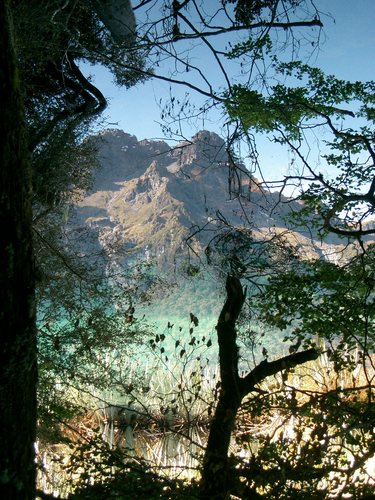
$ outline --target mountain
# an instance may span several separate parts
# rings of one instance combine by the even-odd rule
[[[173,259],[187,257],[188,245],[199,255],[213,236],[226,225],[253,227],[256,235],[265,234],[273,228],[277,231],[286,229],[284,218],[290,209],[289,204],[277,203],[288,199],[260,188],[257,179],[245,174],[239,179],[235,178],[223,139],[211,132],[201,131],[190,140],[183,142],[172,148],[164,141],[141,140],[120,130],[111,129],[91,138],[98,150],[100,164],[91,192],[87,193],[78,207],[73,227],[76,231],[90,233],[89,239],[97,249],[104,250],[109,257],[119,262],[124,257],[143,255],[146,259],[156,259],[160,266],[168,266]],[[306,246],[311,254],[312,248],[309,236],[300,232],[297,236],[299,244]]]
[[[309,257],[329,254],[332,245],[311,240],[310,233],[288,230],[285,217],[292,209],[298,210],[300,205],[280,195],[261,188],[257,179],[247,174],[244,165],[234,171],[223,140],[213,132],[200,131],[189,141],[184,141],[173,147],[162,141],[141,140],[120,130],[110,129],[90,138],[98,153],[100,167],[97,171],[92,188],[77,206],[68,226],[68,237],[75,242],[78,253],[93,263],[94,272],[105,272],[108,277],[117,274],[139,260],[152,264],[153,273],[170,282],[171,286],[165,287],[144,313],[159,323],[182,316],[188,317],[190,312],[210,320],[213,326],[222,303],[218,289],[223,290],[223,283],[218,283],[215,268],[200,274],[201,280],[190,278],[200,266],[199,260],[208,244],[214,237],[218,242],[224,233],[229,234],[237,227],[251,229],[253,238],[261,240],[285,233],[285,238],[303,255]],[[240,230],[232,241],[232,251],[236,254],[240,247],[239,235],[247,233]],[[216,261],[216,269],[222,265]]]

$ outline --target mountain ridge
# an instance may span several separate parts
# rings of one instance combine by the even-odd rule
[[[109,129],[89,138],[97,152],[100,166],[95,173],[92,189],[83,196],[68,224],[67,237],[73,240],[79,254],[94,263],[93,267],[119,272],[137,260],[156,265],[158,271],[167,275],[185,267],[186,261],[205,259],[205,251],[210,242],[220,240],[224,233],[236,233],[249,236],[258,241],[281,239],[294,248],[300,258],[316,258],[323,257],[334,261],[340,241],[320,241],[317,235],[313,238],[307,230],[288,227],[286,217],[292,210],[299,210],[302,205],[277,193],[268,191],[259,186],[258,180],[249,174],[245,175],[245,167],[241,164],[236,174],[243,173],[242,177],[231,179],[232,171],[231,159],[226,151],[225,141],[213,132],[200,131],[188,141],[182,141],[173,148],[164,141],[141,140],[118,129]]]
[[[98,150],[100,167],[96,173],[92,190],[85,195],[77,207],[77,218],[74,224],[97,233],[98,244],[103,248],[113,247],[114,243],[128,252],[138,253],[147,247],[150,253],[158,258],[163,255],[169,258],[186,250],[186,240],[195,232],[200,235],[189,240],[195,251],[202,252],[210,237],[218,228],[218,218],[236,226],[244,225],[244,218],[256,228],[286,227],[283,217],[287,211],[281,203],[275,210],[279,195],[259,188],[257,180],[249,175],[244,177],[237,183],[235,196],[229,196],[230,172],[230,159],[225,149],[225,142],[216,133],[205,131],[198,132],[190,141],[185,141],[172,148],[166,142],[144,140],[138,141],[136,137],[116,129],[110,129],[91,138]],[[273,207],[272,216],[266,211]],[[200,233],[199,228],[205,228],[205,232]]]

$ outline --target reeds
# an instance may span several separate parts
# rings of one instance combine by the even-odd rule
[[[354,370],[344,369],[338,371],[324,354],[318,360],[269,378],[260,385],[259,390],[248,397],[239,413],[231,447],[232,454],[236,456],[246,482],[249,469],[257,470],[258,480],[252,479],[258,490],[272,498],[283,497],[284,492],[291,485],[301,491],[306,487],[303,474],[315,474],[310,486],[320,491],[323,498],[332,498],[344,491],[352,491],[352,484],[374,484],[375,469],[371,439],[372,423],[360,420],[373,415],[373,384],[375,375],[372,369],[373,358],[368,365],[359,363]],[[86,413],[69,422],[64,431],[74,444],[73,450],[64,448],[57,474],[66,475],[67,455],[71,460],[83,444],[91,443],[93,448],[102,442],[108,452],[120,453],[122,462],[133,461],[144,464],[154,473],[168,478],[190,480],[198,478],[200,462],[208,435],[210,419],[220,388],[218,367],[207,362],[201,351],[194,346],[180,357],[182,348],[179,344],[175,358],[153,348],[141,370],[139,361],[129,361],[122,368],[113,388],[98,391],[91,387],[77,389],[70,387],[71,398],[79,399],[80,406],[86,408]],[[44,461],[43,488],[48,491],[48,482],[57,483],[50,478],[53,459],[48,461],[47,456],[57,452],[52,449],[39,454],[40,460]],[[267,485],[266,476],[271,480],[274,468],[286,477],[275,482]],[[70,472],[70,482],[79,481],[78,475],[87,468],[82,464],[76,471],[76,476]],[[66,491],[62,480],[60,495]]]

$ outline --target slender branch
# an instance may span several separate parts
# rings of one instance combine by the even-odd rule
[[[89,82],[82,73],[76,64],[71,54],[66,54],[67,66],[72,74],[76,79],[71,78],[64,70],[60,70],[50,63],[49,71],[51,76],[57,80],[63,87],[72,90],[75,95],[79,97],[73,106],[66,107],[57,113],[34,135],[30,141],[30,149],[33,150],[42,142],[47,139],[54,130],[56,126],[65,120],[70,119],[71,121],[66,124],[67,131],[71,130],[77,123],[81,122],[84,118],[98,115],[107,107],[107,102],[101,91]],[[79,99],[83,101],[79,103]]]
[[[143,70],[138,67],[133,67],[132,65],[118,62],[111,57],[98,53],[104,59],[111,63],[116,63],[118,67],[137,73],[141,75],[174,84],[186,87],[191,89],[198,93],[207,97],[223,103],[227,100],[212,92],[208,92],[197,86],[185,80],[180,80],[170,77],[162,75],[155,73],[151,70]]]
[[[67,257],[52,243],[47,239],[34,227],[33,226],[33,231],[44,245],[50,249],[62,262],[67,269],[73,274],[77,276],[81,281],[85,281],[85,277],[71,265]]]
[[[282,130],[278,128],[278,131],[291,149],[292,149],[302,162],[311,175],[311,177],[298,176],[294,177],[290,176],[284,179],[298,179],[318,182],[335,196],[339,198],[326,212],[323,218],[323,225],[325,229],[338,235],[342,236],[360,238],[358,237],[375,234],[375,229],[363,229],[359,221],[355,225],[360,225],[360,229],[346,229],[334,226],[332,220],[336,215],[342,211],[347,204],[353,202],[361,202],[368,203],[375,209],[375,176],[373,176],[370,187],[367,192],[362,194],[354,193],[346,194],[341,190],[332,185],[324,179],[322,174],[318,174],[314,172],[306,159],[298,147],[293,144]],[[338,130],[333,124],[329,116],[311,107],[317,115],[324,117],[335,136],[353,140],[364,143],[371,156],[375,160],[375,154],[372,148],[368,137],[358,134],[352,134]]]
[[[205,37],[201,35],[201,38],[203,42],[209,49],[212,53],[219,66],[222,73],[226,81],[229,90],[230,88],[231,90],[231,83],[229,79],[228,75],[219,57],[217,52],[212,45]],[[199,32],[194,26],[184,15],[179,12],[178,14],[181,19],[183,19],[186,24],[197,34],[199,34]]]
[[[256,23],[249,25],[236,25],[215,30],[211,31],[203,31],[198,33],[184,34],[180,34],[179,40],[190,39],[195,39],[203,37],[215,36],[232,32],[247,30],[251,30],[259,28],[273,28],[286,30],[291,29],[298,27],[318,27],[323,28],[323,23],[318,19],[314,19],[309,21],[300,21],[280,23],[268,22],[263,21],[263,22]]]

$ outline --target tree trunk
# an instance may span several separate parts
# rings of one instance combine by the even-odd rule
[[[203,464],[200,488],[200,496],[202,500],[228,499],[231,493],[241,490],[241,485],[234,466],[228,456],[231,436],[235,426],[236,417],[242,401],[245,396],[256,389],[256,385],[266,378],[283,370],[316,358],[320,355],[314,348],[290,355],[271,362],[264,360],[243,378],[238,375],[238,350],[236,342],[236,331],[235,326],[246,296],[246,288],[244,292],[238,278],[228,276],[226,284],[227,298],[219,317],[217,328],[219,348],[219,357],[221,381],[221,388],[218,403],[212,420]],[[262,498],[256,491],[250,491],[247,487],[246,498],[250,500]]]
[[[209,436],[204,461],[201,484],[201,499],[224,499],[229,498],[229,492],[233,489],[235,479],[228,454],[231,436],[234,429],[235,421],[239,405],[235,399],[222,394],[219,399],[213,419],[211,423]]]
[[[34,450],[36,419],[36,384],[37,380],[33,258],[31,239],[31,187],[30,164],[25,134],[25,125],[22,94],[18,77],[8,2],[2,1],[0,5],[0,37],[1,41],[0,60],[0,107],[1,111],[0,128],[1,143],[0,148],[0,226],[1,230],[0,263],[0,300],[1,304],[0,323],[1,355],[0,353],[0,495],[5,500],[26,500],[35,498],[35,469]]]
[[[221,383],[219,399],[211,425],[203,466],[201,485],[201,498],[208,499],[222,499],[229,498],[229,493],[233,486],[233,471],[228,456],[228,451],[237,413],[242,399],[239,384],[240,380],[238,374],[238,351],[236,343],[236,335],[235,324],[245,299],[245,294],[238,279],[228,276],[226,286],[227,298],[220,315],[216,329],[218,334]]]

